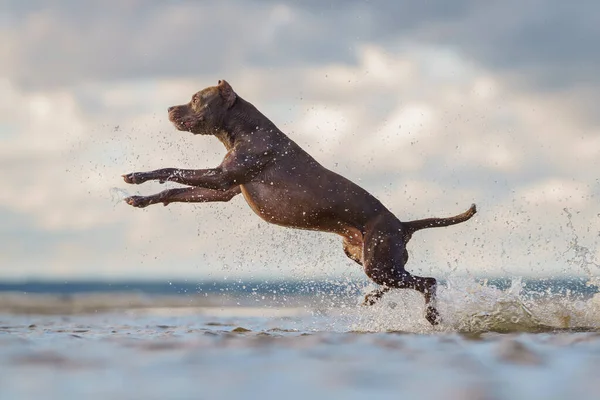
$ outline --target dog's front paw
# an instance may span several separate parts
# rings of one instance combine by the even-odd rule
[[[148,197],[142,196],[131,196],[124,199],[125,202],[130,205],[137,208],[143,208],[151,204]]]
[[[436,326],[434,325],[438,325],[441,321],[441,319],[439,313],[435,307],[430,305],[429,304],[426,308],[426,312],[425,317],[430,324]]]
[[[146,180],[144,173],[136,172],[122,175],[123,178],[126,183],[131,184],[139,184],[144,183],[147,179]]]

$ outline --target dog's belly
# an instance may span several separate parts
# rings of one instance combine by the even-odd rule
[[[293,228],[325,231],[343,234],[349,230],[362,224],[357,223],[348,209],[337,203],[335,199],[324,198],[321,194],[313,192],[308,188],[301,189],[287,186],[275,185],[264,183],[249,183],[241,186],[243,196],[254,212],[264,220],[270,223]],[[341,214],[340,210],[347,210]]]

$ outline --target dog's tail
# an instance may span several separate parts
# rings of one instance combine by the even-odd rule
[[[403,226],[407,233],[411,234],[419,230],[427,228],[438,227],[443,227],[452,225],[464,222],[468,220],[477,212],[475,204],[472,204],[470,208],[466,211],[458,215],[452,217],[442,218],[430,218],[405,222],[402,223]]]

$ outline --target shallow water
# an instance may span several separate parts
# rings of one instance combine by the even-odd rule
[[[217,305],[206,300],[183,304],[162,297],[148,300],[143,304],[133,302],[130,295],[111,295],[112,307],[101,308],[102,312],[92,312],[86,303],[98,305],[98,296],[78,297],[76,311],[53,306],[63,301],[59,296],[40,297],[36,301],[51,305],[60,313],[42,315],[34,297],[27,296],[29,310],[10,308],[5,297],[0,315],[0,399],[46,398],[151,399],[280,398],[295,399],[315,398],[496,399],[543,399],[596,398],[600,396],[600,380],[596,378],[600,359],[600,300],[595,296],[524,296],[518,279],[506,291],[480,285],[470,280],[457,280],[439,289],[439,307],[444,323],[433,329],[423,318],[423,299],[412,291],[390,292],[376,307],[364,308],[356,305],[360,299],[352,296],[343,301],[329,302],[318,296],[287,307],[259,302],[256,306],[228,304]],[[12,304],[24,304],[23,296],[12,294]]]

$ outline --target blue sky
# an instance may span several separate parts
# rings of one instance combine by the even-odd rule
[[[600,39],[599,6],[592,2],[528,1],[479,2],[339,1],[268,1],[174,2],[133,0],[119,2],[9,1],[2,6],[0,24],[0,171],[4,187],[0,193],[0,279],[146,278],[151,279],[362,277],[361,268],[344,257],[339,237],[270,226],[253,214],[240,197],[227,204],[154,206],[140,211],[121,203],[119,193],[152,193],[163,188],[154,183],[128,188],[119,177],[122,173],[166,167],[205,168],[217,165],[225,153],[220,143],[212,138],[190,136],[176,130],[167,122],[166,107],[187,102],[193,92],[227,78],[239,95],[255,105],[326,166],[356,181],[377,196],[402,220],[457,214],[475,202],[480,210],[474,220],[460,226],[421,232],[410,243],[409,271],[441,277],[449,273],[510,276],[543,276],[596,274],[600,250],[600,180],[600,120],[597,113],[600,89],[600,54],[595,50]],[[581,262],[582,249],[590,250]]]

